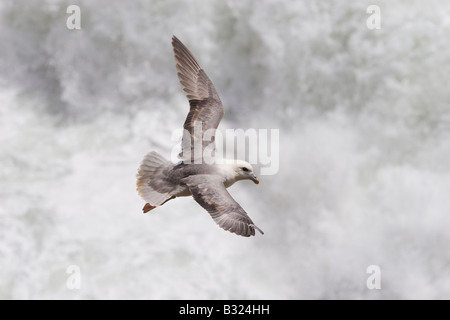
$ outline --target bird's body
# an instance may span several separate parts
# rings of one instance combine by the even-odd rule
[[[182,151],[179,156],[182,161],[175,165],[154,151],[147,154],[142,162],[137,175],[137,191],[147,202],[143,209],[144,213],[149,211],[177,197],[192,196],[203,208],[207,210],[218,225],[224,229],[242,236],[254,235],[256,229],[263,233],[260,229],[256,227],[243,209],[231,196],[226,189],[239,180],[247,179],[259,183],[250,164],[244,160],[224,159],[216,159],[214,153],[215,147],[213,134],[212,139],[205,139],[205,132],[216,129],[224,113],[221,101],[211,81],[190,52],[177,38],[173,37],[172,41],[179,78],[190,104],[190,110],[184,124],[184,133],[182,141]]]

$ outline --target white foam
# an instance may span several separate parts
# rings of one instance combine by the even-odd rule
[[[448,226],[450,170],[448,63],[448,8],[440,2],[381,1],[381,30],[368,30],[366,24],[368,4],[339,1],[301,5],[288,1],[252,3],[212,1],[208,2],[146,1],[125,4],[120,1],[81,1],[82,30],[67,30],[64,2],[33,3],[16,1],[0,6],[0,85],[0,298],[235,298],[448,298],[450,279],[446,268],[450,259]],[[173,33],[191,49],[215,84],[227,111],[221,128],[280,128],[280,166],[278,175],[264,177],[258,186],[241,181],[229,190],[266,235],[244,239],[220,230],[202,208],[188,198],[171,201],[150,215],[141,215],[142,201],[135,190],[135,175],[142,157],[152,149],[170,159],[172,130],[182,127],[188,107],[178,83],[170,43]],[[368,265],[380,265],[382,275],[381,290],[368,290],[366,284]],[[82,274],[80,290],[68,290],[66,268],[78,264]]]

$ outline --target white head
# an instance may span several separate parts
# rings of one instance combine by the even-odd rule
[[[225,159],[224,167],[226,174],[226,180],[230,185],[239,180],[246,180],[244,179],[252,180],[255,184],[259,184],[259,181],[253,171],[253,167],[247,162],[242,160]]]

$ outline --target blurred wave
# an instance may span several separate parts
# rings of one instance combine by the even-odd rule
[[[81,9],[81,30],[66,29],[68,1],[3,1],[0,7],[0,159],[0,299],[42,298],[253,299],[348,298],[352,299],[421,298],[448,298],[450,294],[448,235],[450,174],[450,93],[448,89],[450,49],[446,35],[450,32],[450,5],[437,1],[381,1],[381,30],[369,30],[366,26],[368,1],[350,3],[342,1],[325,2],[259,1],[257,6],[237,0],[219,1],[77,1]],[[153,149],[169,157],[173,146],[172,131],[181,127],[189,107],[177,80],[170,40],[175,33],[194,53],[216,86],[227,111],[220,128],[280,128],[280,169],[277,175],[264,177],[258,187],[242,182],[229,190],[266,235],[246,240],[220,230],[192,199],[178,199],[145,216],[141,214],[142,201],[135,191],[135,173],[143,155]],[[366,267],[379,264],[382,274],[382,290],[371,290],[366,288]],[[78,264],[82,275],[81,290],[68,290],[66,268]]]

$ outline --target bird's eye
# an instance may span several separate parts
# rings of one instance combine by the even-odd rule
[[[248,172],[250,170],[246,167],[242,167],[242,169],[244,172]]]

